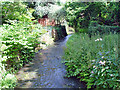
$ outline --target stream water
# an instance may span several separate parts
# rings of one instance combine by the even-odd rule
[[[51,46],[44,50],[40,50],[40,51],[36,53],[34,60],[29,64],[26,64],[16,75],[16,76],[18,80],[18,84],[16,88],[86,88],[85,84],[82,82],[81,82],[75,78],[68,78],[64,77],[66,74],[66,67],[62,61],[63,61],[62,57],[64,54],[64,50],[62,49],[66,47],[66,42],[71,35],[68,35],[63,39],[56,42],[52,45]]]

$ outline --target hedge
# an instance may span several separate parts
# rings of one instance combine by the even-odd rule
[[[111,26],[103,25],[99,25],[97,21],[92,21],[89,26],[88,29],[88,33],[91,34],[95,35],[96,34],[101,34],[99,35],[105,34],[114,33],[118,33],[120,31],[120,27],[118,26]]]

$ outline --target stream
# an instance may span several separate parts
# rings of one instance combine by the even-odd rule
[[[48,49],[38,51],[35,55],[34,60],[28,64],[27,64],[22,68],[20,70],[16,75],[17,79],[18,79],[18,83],[16,88],[86,88],[86,87],[85,83],[81,82],[77,79],[73,77],[71,78],[69,78],[65,77],[66,73],[66,67],[64,63],[61,62],[63,61],[62,57],[64,54],[64,50],[62,49],[66,47],[66,45],[65,45],[67,41],[71,35],[68,35],[63,39],[56,42],[53,42],[55,43],[47,48]]]

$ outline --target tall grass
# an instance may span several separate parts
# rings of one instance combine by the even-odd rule
[[[65,60],[65,64],[67,67],[67,76],[69,77],[73,76],[77,76],[78,79],[79,77],[81,81],[83,81],[87,82],[87,87],[90,88],[92,87],[90,86],[95,86],[105,88],[120,88],[119,84],[119,78],[120,78],[118,74],[119,67],[118,60],[118,35],[116,34],[112,34],[100,36],[101,35],[91,36],[93,37],[89,38],[88,34],[81,33],[83,34],[81,34],[75,34],[69,38],[69,39],[66,45],[67,45],[67,48],[65,50],[65,54],[64,58]]]

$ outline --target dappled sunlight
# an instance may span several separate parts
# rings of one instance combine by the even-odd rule
[[[118,0],[111,0],[111,2],[106,2],[106,0],[103,0],[99,2],[91,2],[88,0],[82,3],[81,0],[51,0],[53,1],[45,0],[30,0],[30,2],[24,2],[12,0],[13,1],[3,0],[0,3],[1,8],[0,29],[0,88],[4,89],[5,88],[38,88],[72,88],[99,89],[97,88],[104,89],[102,88],[109,89],[120,89],[120,62],[119,58],[120,50],[119,38],[120,32],[120,17],[119,13],[120,9],[120,3],[118,3]]]
[[[28,72],[28,70],[27,72],[28,68],[27,69],[27,71],[25,67],[24,70],[25,68],[25,70],[18,72],[17,79],[20,80],[30,80],[38,77],[36,73],[38,72],[35,71]]]
[[[49,45],[53,44],[53,39],[50,34],[49,32],[47,33],[43,35],[42,35],[40,39],[42,43],[41,42],[40,47],[44,49]],[[45,44],[42,44],[43,43]]]
[[[32,61],[32,64],[28,64],[23,67],[18,73],[17,75],[18,83],[18,87],[27,87],[48,88],[48,87],[55,88],[59,88],[61,87],[63,88],[72,87],[70,88],[75,87],[82,87],[85,85],[81,83],[77,80],[74,79],[76,78],[64,78],[64,77],[66,73],[65,67],[66,68],[62,62],[63,61],[62,57],[63,53],[64,55],[63,48],[68,39],[71,35],[68,38],[68,36],[63,40],[57,41],[59,42],[54,42],[54,45],[52,45],[46,49],[42,50],[37,53],[36,54],[34,58],[34,61]]]

